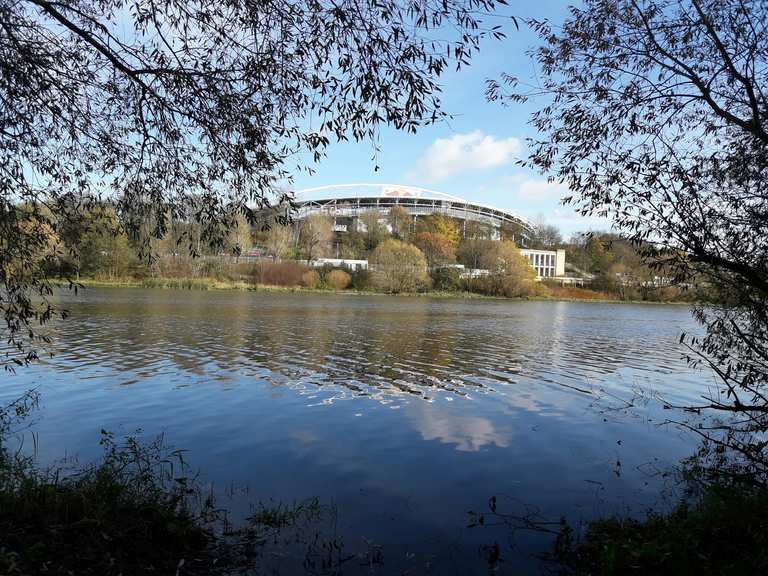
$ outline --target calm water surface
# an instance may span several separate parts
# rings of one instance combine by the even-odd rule
[[[529,555],[546,547],[546,541],[536,534],[512,534],[501,528],[467,528],[470,510],[486,510],[489,496],[498,496],[500,508],[513,513],[535,512],[552,520],[564,515],[574,523],[613,511],[641,512],[650,506],[663,506],[664,469],[691,453],[695,439],[658,425],[668,415],[641,403],[629,410],[620,409],[636,390],[659,391],[678,401],[694,399],[712,379],[687,367],[677,345],[681,331],[696,329],[686,308],[674,306],[451,300],[444,299],[146,290],[90,290],[77,296],[61,295],[73,315],[55,328],[54,357],[13,375],[3,374],[0,401],[30,386],[39,386],[43,399],[35,427],[40,457],[46,462],[73,453],[85,461],[99,454],[98,437],[102,428],[125,434],[140,428],[147,437],[163,432],[172,444],[188,449],[188,459],[239,519],[258,501],[296,501],[316,496],[336,511],[325,527],[353,553],[380,545],[383,562],[372,573],[486,574],[482,546],[499,542],[502,553],[501,573],[535,573],[539,568]],[[300,564],[280,559],[280,573],[301,573]],[[344,574],[370,573],[354,559],[344,566]]]

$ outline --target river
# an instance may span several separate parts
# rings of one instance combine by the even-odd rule
[[[712,377],[686,366],[678,343],[681,331],[696,330],[687,308],[679,306],[418,298],[375,296],[126,289],[92,289],[60,297],[72,316],[54,325],[53,357],[1,377],[0,402],[29,387],[38,387],[42,400],[33,425],[38,456],[46,463],[68,454],[86,462],[99,454],[98,435],[103,428],[123,435],[141,428],[144,438],[163,433],[171,444],[186,449],[187,460],[237,521],[257,502],[296,502],[315,497],[334,512],[319,527],[353,552],[376,550],[373,573],[487,574],[487,545],[500,544],[499,573],[535,573],[539,567],[530,554],[546,549],[549,541],[538,533],[514,533],[504,527],[468,527],[471,511],[487,511],[489,498],[496,495],[499,510],[557,520],[564,515],[572,524],[612,512],[639,513],[649,507],[665,507],[674,492],[664,472],[694,449],[695,439],[661,423],[669,414],[635,396],[661,392],[676,402],[697,399]],[[302,573],[301,563],[280,559],[281,573]],[[355,558],[343,573],[370,573]]]

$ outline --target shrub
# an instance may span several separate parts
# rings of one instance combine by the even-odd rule
[[[763,487],[737,483],[719,483],[706,487],[702,495],[692,501],[683,500],[672,512],[665,514],[651,512],[645,520],[612,517],[591,522],[581,540],[575,540],[571,532],[565,532],[559,537],[554,556],[562,565],[564,573],[576,575],[602,574],[707,575],[740,575],[765,573],[768,568],[768,537],[765,530],[765,518],[768,513],[768,491]]]
[[[480,279],[476,284],[477,289],[484,293],[495,296],[516,297],[535,295],[538,291],[535,280],[537,274],[525,257],[521,255],[515,244],[510,241],[494,242],[483,256],[481,264],[489,271],[488,275]]]
[[[426,272],[427,264],[423,254],[417,247],[397,240],[391,239],[383,242],[376,247],[371,256],[371,262],[375,266],[374,281],[375,286],[383,291],[397,293],[423,289],[429,286],[430,279]]]
[[[459,291],[463,289],[463,282],[461,278],[461,274],[459,270],[455,268],[439,268],[432,271],[431,275],[434,287],[437,290],[450,291]]]
[[[197,275],[197,267],[199,260],[194,259],[188,255],[165,255],[160,257],[155,261],[154,268],[155,275],[162,277],[192,277]]]
[[[240,281],[251,281],[253,273],[253,265],[246,261],[230,256],[217,256],[213,257],[202,257],[199,266],[199,275],[223,281],[231,282]]]
[[[518,277],[514,275],[494,274],[475,279],[472,284],[475,290],[481,293],[492,296],[498,296],[510,298],[516,298],[549,294],[548,288],[533,280]]]
[[[325,282],[328,287],[337,290],[342,290],[347,288],[351,282],[351,276],[346,272],[338,268],[327,273],[325,277]]]
[[[351,280],[352,287],[356,290],[366,290],[371,288],[373,283],[372,274],[368,269],[358,269],[352,273]]]
[[[573,286],[562,286],[551,284],[548,286],[553,297],[560,298],[586,300],[595,299],[593,300],[606,299],[611,299],[611,295],[606,293],[598,292],[594,290]]]
[[[198,290],[208,290],[215,287],[215,279],[209,278],[189,278],[185,277],[177,278],[166,278],[153,277],[142,280],[142,286],[146,288],[164,288],[175,289]]]
[[[215,515],[212,501],[200,505],[202,493],[193,480],[183,476],[186,469],[180,451],[168,449],[160,439],[148,444],[129,438],[119,443],[108,433],[102,432],[103,458],[94,465],[78,470],[41,470],[31,458],[10,450],[4,443],[12,428],[36,404],[36,398],[28,394],[9,406],[0,406],[0,531],[3,541],[0,550],[0,574],[71,574],[116,576],[120,574],[181,574],[180,559],[204,558],[212,535],[202,527]]]
[[[207,277],[216,277],[221,273],[223,266],[221,262],[216,258],[212,258],[201,256],[196,260],[198,274]]]
[[[312,269],[317,272],[322,280],[324,281],[326,277],[332,270],[336,269],[333,265],[329,264],[324,264],[320,266],[315,265]]]
[[[307,288],[314,289],[319,285],[320,281],[320,277],[319,273],[313,270],[308,270],[302,274],[301,279],[301,285]]]
[[[302,283],[302,277],[304,273],[308,271],[307,267],[297,262],[288,261],[278,262],[264,260],[258,262],[254,265],[252,274],[256,282],[260,284],[291,287],[298,286]]]

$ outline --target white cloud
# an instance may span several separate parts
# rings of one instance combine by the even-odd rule
[[[559,204],[561,199],[571,194],[567,184],[556,182],[558,181],[551,182],[544,178],[535,178],[523,173],[517,173],[504,176],[501,181],[503,187],[508,191],[512,193],[516,201],[532,204],[545,204],[548,206],[555,206]]]
[[[574,206],[561,204],[561,199],[573,195],[566,184],[557,182],[551,182],[542,177],[537,178],[523,173],[518,173],[505,176],[500,187],[506,189],[510,195],[510,200],[504,204],[534,221],[541,218],[548,224],[556,225],[566,237],[576,231],[599,230],[608,230],[611,226],[611,221],[605,218],[595,217],[586,217],[577,213]]]
[[[495,445],[499,447],[506,447],[510,445],[512,433],[509,426],[496,427],[490,420],[481,417],[460,415],[438,411],[434,406],[429,406],[428,409],[419,409],[415,424],[425,441],[436,440],[445,444],[454,444],[457,451],[476,452],[489,445]]]
[[[519,139],[512,137],[504,139],[500,139],[477,130],[469,133],[455,135],[449,138],[438,138],[429,147],[417,163],[416,169],[409,174],[409,178],[427,182],[438,182],[460,173],[481,171],[508,164],[521,149],[521,143]]]
[[[527,179],[519,183],[517,194],[518,199],[525,201],[539,202],[544,201],[559,201],[570,194],[568,186],[564,184],[556,182],[550,182],[546,180],[539,180]]]

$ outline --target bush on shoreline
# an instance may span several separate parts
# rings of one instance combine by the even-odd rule
[[[293,566],[322,565],[325,571],[339,568],[350,557],[335,533],[333,509],[314,499],[289,503],[255,503],[251,516],[237,527],[227,522],[227,511],[217,507],[211,489],[204,490],[196,476],[190,476],[182,451],[169,448],[162,437],[143,442],[132,436],[120,439],[102,430],[103,457],[89,465],[64,464],[44,470],[35,459],[12,447],[10,440],[27,428],[24,420],[37,405],[38,395],[32,390],[6,406],[0,405],[0,574],[10,576],[50,575],[55,576],[131,576],[150,575],[201,576],[262,573],[272,573],[272,557],[288,556]]]
[[[14,424],[24,417],[37,401],[33,394],[28,394],[5,408],[0,407],[0,532],[2,539],[0,550],[0,573],[9,575],[50,574],[106,575],[163,574],[189,574],[209,560],[206,550],[213,537],[204,525],[213,515],[212,502],[196,500],[198,493],[191,482],[180,473],[184,467],[181,452],[168,449],[160,439],[144,445],[131,437],[119,442],[110,434],[102,432],[103,457],[98,463],[79,469],[40,469],[31,458],[10,450],[7,441]]]
[[[572,532],[562,532],[553,559],[562,567],[561,574],[584,576],[595,574],[608,575],[670,575],[737,576],[768,573],[768,489],[748,483],[718,482],[704,486],[702,493],[692,500],[684,499],[668,514],[652,513],[644,520],[617,517],[601,519],[588,524],[584,537],[578,542],[572,541]]]
[[[512,542],[517,532],[537,532],[551,539],[550,551],[536,556],[550,569],[543,572],[565,576],[623,576],[635,574],[639,576],[741,576],[768,573],[768,484],[737,463],[725,470],[711,463],[704,463],[699,454],[683,461],[676,478],[684,494],[671,509],[647,512],[646,518],[618,515],[601,517],[574,525],[565,518],[544,518],[526,507],[523,515],[514,512],[521,502],[516,499],[490,497],[487,512],[470,512],[470,528],[499,527],[509,532]],[[496,543],[485,548],[493,553],[488,558],[491,569],[507,561],[505,550]]]
[[[318,287],[320,283],[321,279],[319,273],[313,270],[308,270],[302,274],[301,279],[300,285],[306,288],[310,289],[314,289]]]
[[[339,269],[335,269],[326,273],[324,280],[325,285],[334,290],[343,290],[348,288],[352,280],[351,276],[343,270]]]
[[[359,270],[350,275],[350,284],[344,289],[338,289],[323,281],[313,288],[308,288],[299,284],[288,286],[273,284],[254,283],[243,281],[228,281],[211,278],[134,278],[97,279],[83,278],[74,284],[84,287],[111,288],[150,288],[192,290],[226,290],[296,292],[347,292],[351,294],[388,294],[377,289],[372,282],[372,274],[366,270]],[[433,285],[429,290],[417,292],[404,292],[399,294],[404,295],[435,297],[511,299],[596,302],[627,303],[659,303],[689,304],[697,302],[696,298],[672,296],[668,299],[659,298],[649,299],[617,299],[615,295],[584,288],[552,286],[544,283],[536,283],[532,292],[526,295],[511,296],[484,294],[481,290],[481,282],[476,278],[473,282],[462,283],[458,286]],[[69,282],[57,282],[61,286],[70,286]]]

